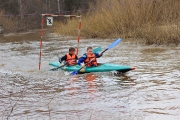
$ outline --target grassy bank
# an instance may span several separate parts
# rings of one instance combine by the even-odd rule
[[[40,15],[32,16],[24,16],[24,19],[22,20],[21,21],[20,16],[6,16],[4,13],[4,11],[0,11],[0,25],[3,26],[4,30],[4,33],[17,32],[25,32],[29,30],[35,29],[39,29],[41,25],[41,17]]]
[[[180,1],[174,0],[103,0],[98,2],[95,10],[82,15],[82,23],[81,36],[95,38],[93,37],[104,38],[113,37],[132,38],[139,39],[143,40],[146,44],[174,44],[178,45],[180,42]],[[56,23],[57,31],[59,34],[70,35],[77,35],[78,19],[67,19],[66,24],[60,23]]]

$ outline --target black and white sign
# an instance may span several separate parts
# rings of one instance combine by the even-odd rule
[[[53,24],[53,17],[47,17],[47,26],[52,26]]]

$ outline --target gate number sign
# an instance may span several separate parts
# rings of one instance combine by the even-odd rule
[[[52,26],[53,24],[53,17],[47,17],[47,26]]]

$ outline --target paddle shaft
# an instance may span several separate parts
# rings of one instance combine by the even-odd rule
[[[109,49],[106,49],[102,52],[100,53],[102,54],[108,50]]]
[[[63,64],[62,66],[60,66],[56,68],[55,68],[49,70],[54,71],[64,66]]]
[[[85,66],[83,66],[76,72],[78,72],[82,69],[88,64],[92,62],[93,61],[95,60],[94,59],[90,60],[87,64],[86,62]]]
[[[60,66],[54,69],[52,70],[56,70],[64,66]]]

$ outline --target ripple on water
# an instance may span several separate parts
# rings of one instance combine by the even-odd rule
[[[1,99],[0,106],[0,115],[2,119],[6,119],[8,115],[10,119],[76,119],[81,120],[85,119],[100,120],[112,120],[116,119],[133,120],[149,120],[156,119],[160,120],[179,119],[180,107],[180,99],[179,95],[180,85],[180,80],[179,56],[177,56],[180,52],[179,48],[165,47],[145,46],[129,43],[124,40],[116,47],[106,52],[98,61],[104,63],[112,63],[128,65],[136,67],[136,70],[123,74],[116,74],[116,72],[86,74],[74,76],[70,76],[68,72],[63,72],[62,70],[54,71],[49,71],[49,61],[57,61],[59,57],[67,53],[69,46],[77,47],[76,40],[71,37],[59,36],[55,34],[51,34],[48,39],[44,39],[42,51],[41,71],[38,70],[39,54],[39,36],[36,41],[31,33],[29,37],[29,35],[24,34],[17,37],[8,37],[6,42],[3,42],[0,49],[1,51],[0,78],[0,95]],[[79,56],[85,52],[86,47],[90,45],[94,47],[100,46],[104,49],[108,47],[112,41],[108,40],[103,40],[92,39],[88,40],[82,40],[79,49]],[[28,37],[28,42],[22,39],[22,36]]]

